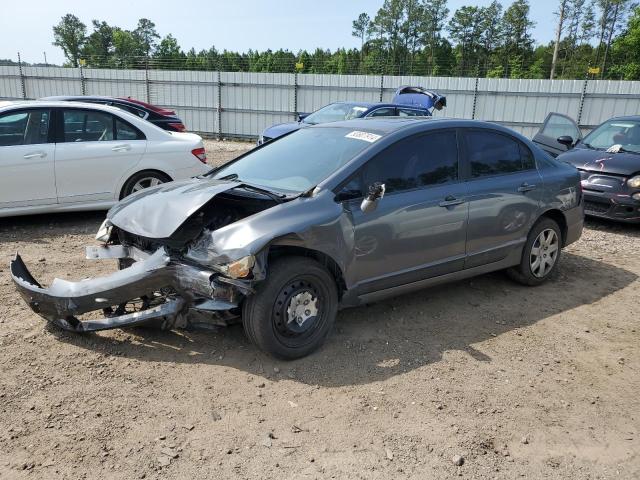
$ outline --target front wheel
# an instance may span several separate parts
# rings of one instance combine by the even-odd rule
[[[557,223],[553,220],[549,218],[543,218],[536,223],[528,235],[527,241],[524,247],[520,265],[507,270],[508,275],[517,282],[530,286],[536,286],[541,284],[553,276],[558,266],[561,254],[562,240],[561,232]]]
[[[242,322],[248,338],[260,349],[276,357],[289,360],[306,356],[322,345],[331,330],[337,314],[338,295],[335,281],[331,274],[319,263],[309,258],[293,256],[276,259],[270,267],[267,278],[258,287],[256,293],[247,298],[242,309]]]

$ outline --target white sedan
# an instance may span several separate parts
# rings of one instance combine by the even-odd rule
[[[124,197],[136,191],[168,181],[190,178],[209,171],[202,139],[197,135],[189,133],[168,132],[130,113],[108,106],[57,101],[25,101],[21,102],[0,102],[0,217],[49,212],[107,209]]]

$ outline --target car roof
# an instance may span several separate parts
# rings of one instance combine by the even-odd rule
[[[431,126],[437,126],[437,128],[457,128],[461,127],[472,128],[488,128],[505,133],[518,138],[529,145],[531,141],[519,133],[505,126],[492,122],[478,120],[462,119],[443,117],[421,116],[414,116],[412,117],[383,117],[363,118],[319,124],[308,127],[309,128],[334,128],[338,127],[347,128],[355,130],[362,130],[386,136],[402,130],[414,130],[416,133],[422,130],[420,127]]]
[[[366,102],[344,101],[337,101],[339,102],[334,102],[328,105],[342,104],[346,105],[366,107],[368,109],[380,107],[391,107],[412,108],[422,110],[427,110],[426,108],[418,105],[409,105],[397,104],[385,102]]]
[[[631,115],[627,116],[620,116],[612,117],[608,119],[603,122],[604,123],[611,120],[618,121],[622,120],[635,121],[640,121],[640,115]]]
[[[16,107],[49,107],[72,108],[87,108],[111,112],[115,112],[119,114],[123,114],[123,110],[117,108],[112,106],[87,102],[77,102],[69,103],[68,101],[39,99],[41,100],[21,100],[0,102],[0,108],[15,106]]]
[[[375,130],[384,134],[390,133],[424,123],[434,124],[434,122],[443,127],[447,126],[452,127],[461,126],[461,123],[471,123],[472,125],[487,124],[493,126],[497,125],[475,120],[467,120],[442,117],[421,116],[407,117],[390,117],[359,118],[348,120],[324,123],[311,126],[310,128],[330,128],[334,127],[353,128],[361,128],[367,130]]]
[[[89,99],[111,100],[117,97],[102,96],[98,95],[61,95],[59,96],[53,96],[43,97],[38,100],[53,100],[51,101],[59,100],[82,99],[80,98]]]

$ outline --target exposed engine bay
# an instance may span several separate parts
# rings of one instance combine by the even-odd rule
[[[31,275],[18,254],[11,264],[11,272],[22,296],[36,313],[64,329],[76,331],[93,331],[127,326],[152,324],[164,329],[192,326],[225,325],[238,315],[238,308],[243,296],[251,293],[255,282],[264,278],[265,260],[261,255],[248,255],[230,263],[219,263],[211,250],[213,232],[275,206],[283,201],[234,183],[222,193],[214,195],[196,209],[175,228],[171,235],[163,238],[140,235],[136,230],[147,232],[149,227],[141,224],[130,231],[118,226],[116,217],[121,208],[111,210],[96,237],[103,244],[87,247],[86,259],[117,259],[119,269],[109,276],[72,282],[56,278],[48,289],[43,288]],[[152,219],[165,225],[170,219],[161,215]],[[104,318],[98,319],[90,312],[101,311]],[[155,210],[162,212],[162,205],[154,205]]]

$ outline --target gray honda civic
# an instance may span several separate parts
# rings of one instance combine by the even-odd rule
[[[112,208],[97,235],[98,245],[87,247],[88,259],[117,259],[119,269],[108,276],[72,282],[56,278],[47,289],[37,283],[18,254],[11,263],[11,275],[24,300],[37,314],[61,328],[79,333],[148,323],[166,329],[219,325],[241,320],[248,338],[264,351],[286,360],[305,356],[319,347],[332,329],[338,309],[355,306],[434,285],[502,269],[521,284],[536,286],[551,278],[558,267],[562,248],[580,238],[583,226],[583,197],[577,168],[555,160],[519,134],[495,124],[469,120],[398,118],[394,119],[363,119],[319,125],[296,131],[261,146],[203,176],[185,181],[168,183],[133,194]]]

